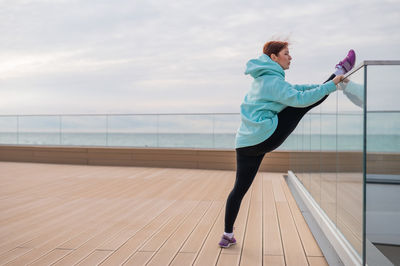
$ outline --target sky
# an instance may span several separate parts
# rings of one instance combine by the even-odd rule
[[[288,1],[184,0],[130,0],[0,0],[0,115],[19,114],[109,114],[202,113],[239,113],[240,104],[251,84],[252,79],[244,74],[246,62],[261,55],[264,42],[273,39],[289,39],[291,44],[289,48],[293,58],[290,69],[286,71],[286,80],[292,84],[321,83],[333,72],[335,64],[345,56],[351,47],[357,54],[357,64],[365,60],[400,60],[400,1],[386,0]]]

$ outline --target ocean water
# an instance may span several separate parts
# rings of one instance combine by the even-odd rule
[[[62,133],[20,132],[19,134],[10,132],[0,132],[0,144],[38,145],[65,146],[98,146],[121,147],[154,147],[187,148],[234,149],[235,138],[235,134],[222,133],[208,134],[182,133],[183,134],[171,133],[157,134],[153,133]],[[277,150],[316,151],[320,150],[329,151],[334,151],[338,150],[347,151],[362,151],[363,140],[362,135],[326,135],[312,134],[304,135],[292,134]],[[367,140],[367,150],[371,152],[385,152],[400,153],[400,135],[368,135]]]

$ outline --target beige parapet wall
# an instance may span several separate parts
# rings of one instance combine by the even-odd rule
[[[235,150],[196,149],[192,148],[128,148],[68,146],[28,146],[0,145],[0,161],[31,162],[69,164],[100,165],[131,166],[158,167],[205,169],[236,170]],[[266,155],[260,168],[261,171],[276,172],[286,172],[290,170],[296,171],[296,166],[303,171],[310,172],[360,172],[362,168],[362,152],[306,152],[284,151],[275,151]],[[400,154],[383,154],[372,153],[367,156],[368,173],[375,174],[400,174]]]

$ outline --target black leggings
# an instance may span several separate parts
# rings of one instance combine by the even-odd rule
[[[274,150],[279,147],[294,130],[302,118],[308,111],[322,103],[329,95],[325,95],[322,99],[310,106],[300,108],[296,107],[286,107],[285,109],[278,113],[278,126],[272,135],[266,140],[256,145],[239,148],[236,149],[236,158],[237,162],[236,179],[234,186],[227,199],[225,215],[225,232],[229,233],[233,232],[233,226],[240,208],[241,201],[251,185],[256,175],[263,158],[265,154]],[[326,82],[333,79],[336,75],[332,74]]]

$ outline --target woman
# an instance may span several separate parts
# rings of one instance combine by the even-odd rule
[[[264,44],[263,53],[259,58],[248,61],[245,74],[250,74],[254,79],[251,88],[245,97],[241,106],[241,124],[236,136],[236,148],[237,168],[235,184],[227,199],[225,217],[225,231],[219,243],[220,247],[226,248],[236,243],[233,233],[233,225],[236,219],[243,198],[252,183],[265,154],[278,148],[296,127],[300,120],[309,110],[323,102],[331,92],[335,92],[337,83],[343,80],[343,75],[353,67],[355,62],[355,54],[353,50],[349,51],[347,56],[336,67],[336,71],[323,85],[292,85],[285,81],[285,70],[289,69],[291,58],[288,48],[288,42],[276,41],[271,41]]]

